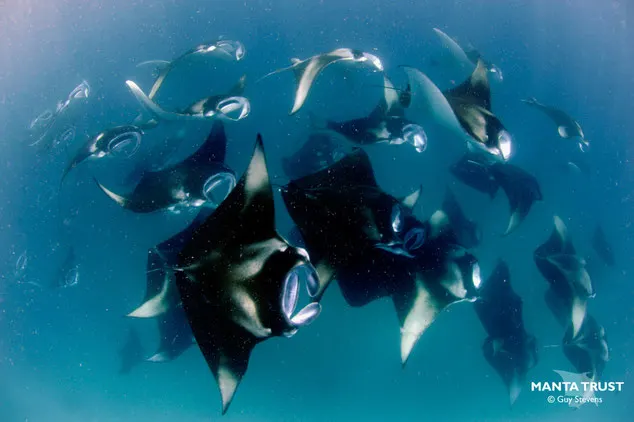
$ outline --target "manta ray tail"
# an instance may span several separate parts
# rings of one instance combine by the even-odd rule
[[[263,80],[267,78],[276,74],[281,73],[285,71],[290,70],[296,67],[296,66],[302,61],[296,58],[292,58],[291,60],[292,64],[289,66],[272,71],[259,78],[255,83],[258,83]]]

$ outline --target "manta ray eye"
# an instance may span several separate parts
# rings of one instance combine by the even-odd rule
[[[222,172],[213,175],[207,179],[203,186],[202,194],[207,200],[208,204],[216,208],[223,202],[236,185],[236,180],[234,175],[229,172]]]
[[[512,152],[512,139],[510,135],[507,131],[503,130],[498,133],[498,147],[501,155],[504,160],[508,160]]]
[[[403,212],[402,208],[399,204],[395,204],[392,209],[391,216],[391,223],[392,229],[394,233],[400,233],[403,229],[404,222],[403,221]]]
[[[319,287],[317,274],[313,266],[309,264],[301,264],[296,266],[288,272],[284,281],[281,300],[282,310],[287,320],[293,328],[287,333],[287,337],[293,335],[298,327],[307,325],[314,321],[319,315],[321,311],[321,305],[316,302],[311,302],[294,315],[299,300],[300,292],[300,285],[305,282],[310,297],[312,298],[317,294]]]
[[[107,151],[114,156],[128,158],[134,155],[139,149],[141,141],[141,133],[137,131],[128,131],[119,134],[108,142]]]
[[[427,135],[422,127],[416,124],[409,124],[404,126],[402,132],[404,141],[414,147],[418,153],[422,153],[426,150],[428,141]]]
[[[405,236],[403,243],[405,249],[409,252],[414,251],[420,248],[425,243],[426,239],[426,230],[423,228],[415,228],[408,231]]]
[[[237,121],[242,119],[248,116],[251,108],[250,103],[248,99],[244,97],[239,97],[230,97],[226,98],[218,103],[215,111],[220,114],[224,117],[230,120]]]

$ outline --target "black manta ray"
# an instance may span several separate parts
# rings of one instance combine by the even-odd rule
[[[192,231],[190,237],[172,263],[183,306],[197,343],[218,383],[222,399],[222,412],[225,413],[246,370],[252,350],[258,343],[275,336],[291,336],[300,328],[316,318],[321,308],[318,303],[312,302],[295,314],[299,291],[300,282],[305,281],[310,294],[315,295],[318,285],[315,272],[305,251],[291,246],[278,235],[275,229],[275,216],[273,194],[269,179],[261,137],[258,136],[251,162],[237,186],[212,214]]]
[[[291,182],[282,189],[282,195],[291,216],[295,222],[319,274],[320,287],[316,299],[322,297],[330,281],[336,279],[346,301],[353,307],[363,306],[382,297],[391,297],[401,325],[401,360],[405,364],[417,340],[440,312],[452,303],[473,298],[479,282],[479,269],[475,258],[458,245],[444,212],[436,212],[428,222],[420,222],[410,212],[420,194],[420,189],[401,201],[385,193],[377,185],[367,154],[361,150],[356,150],[332,166],[317,173]]]
[[[333,165],[316,173],[292,181],[282,189],[282,197],[306,244],[320,276],[320,298],[333,276],[334,267],[339,267],[337,279],[348,303],[354,306],[361,306],[389,293],[388,281],[384,280],[358,280],[367,287],[363,289],[348,288],[355,276],[342,277],[342,272],[349,270],[354,273],[370,255],[376,263],[386,258],[391,263],[399,255],[406,255],[407,251],[401,238],[402,220],[417,201],[421,191],[415,192],[405,200],[401,201],[381,191],[376,182],[367,153],[357,149]],[[372,277],[367,274],[358,277]]]
[[[534,260],[542,276],[549,282],[550,288],[546,295],[546,301],[557,318],[566,325],[571,324],[573,339],[578,334],[586,317],[587,301],[595,295],[590,277],[585,267],[585,260],[578,256],[570,238],[565,224],[559,217],[554,216],[554,228],[548,240],[537,248],[534,253]]]
[[[351,142],[363,146],[385,143],[396,145],[406,143],[411,145],[419,152],[423,152],[427,146],[427,137],[422,127],[405,118],[403,109],[407,104],[409,92],[407,90],[399,94],[388,79],[384,76],[384,94],[379,103],[370,114],[366,117],[341,122],[325,121],[325,129],[333,131],[341,135]]]
[[[224,164],[227,142],[223,124],[216,120],[206,141],[195,153],[183,161],[158,171],[148,172],[143,175],[139,183],[131,193],[122,195],[113,192],[97,182],[102,191],[121,206],[131,211],[139,213],[147,213],[177,206],[190,206],[199,207],[206,203],[215,207],[221,203],[235,185],[235,176],[232,170]]]
[[[579,123],[565,112],[554,107],[545,105],[539,102],[534,98],[530,98],[526,100],[522,100],[524,103],[534,108],[539,110],[549,117],[556,125],[559,136],[564,139],[577,138],[579,143],[579,147],[584,150],[590,145],[589,141],[587,140]]]
[[[484,158],[481,153],[471,151],[466,153],[455,163],[449,168],[452,175],[466,185],[478,191],[488,195],[493,200],[499,188],[499,184],[496,180],[490,167],[490,163]]]
[[[296,179],[316,172],[333,164],[345,155],[345,151],[342,145],[336,141],[329,134],[321,132],[310,133],[307,141],[302,146],[302,147],[291,156],[282,158],[282,167],[287,177],[291,179]]]
[[[563,349],[564,353],[567,358],[575,368],[578,373],[586,374],[591,379],[595,381],[601,378],[606,364],[609,359],[609,348],[607,343],[607,339],[604,327],[599,324],[593,316],[587,315],[577,335],[573,337],[573,327],[571,326],[567,329],[563,341]]]
[[[466,217],[460,205],[452,191],[447,187],[444,200],[441,208],[445,212],[456,235],[458,243],[468,249],[476,248],[480,243],[482,238],[482,234],[476,223]]]
[[[522,299],[513,291],[510,281],[510,272],[507,265],[503,261],[499,261],[491,276],[484,282],[479,292],[479,297],[474,306],[477,314],[488,335],[483,345],[483,352],[487,361],[498,373],[504,382],[509,393],[511,405],[515,402],[525,382],[527,372],[536,365],[538,360],[536,338],[525,331],[522,313]]]
[[[510,217],[508,225],[504,235],[508,235],[513,231],[521,224],[528,214],[535,202],[544,200],[543,198],[540,186],[536,178],[526,171],[512,164],[498,162],[491,165],[490,170],[496,181],[505,193],[509,203],[510,213]]]

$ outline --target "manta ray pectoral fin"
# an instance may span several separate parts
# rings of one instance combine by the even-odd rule
[[[460,67],[466,67],[472,65],[472,61],[468,57],[466,53],[462,47],[452,38],[444,32],[437,28],[433,28],[433,30],[440,39],[442,44],[445,49],[449,51],[452,57],[455,61]]]
[[[393,301],[398,314],[401,326],[401,362],[404,367],[413,348],[423,333],[433,322],[443,308],[436,301],[420,280],[416,280],[413,291],[407,291],[393,295]]]
[[[186,118],[189,116],[166,111],[161,108],[146,95],[134,81],[128,80],[125,82],[131,92],[143,108],[155,117],[161,120],[171,121],[188,119]]]
[[[422,185],[418,186],[420,187],[402,199],[400,200],[401,204],[411,210],[417,205],[422,195],[423,188]]]
[[[98,182],[96,178],[93,178],[93,179],[99,188],[109,197],[119,205],[125,208],[129,206],[130,202],[131,201],[127,198],[121,195],[115,193],[108,189],[104,186]]]
[[[504,233],[503,232],[503,236],[506,236],[513,232],[520,224],[522,220],[520,215],[519,210],[513,210],[511,215],[506,229]]]
[[[409,120],[421,124],[427,123],[421,120],[427,116],[440,125],[446,128],[456,135],[461,139],[469,139],[469,137],[462,127],[454,111],[442,91],[422,72],[415,68],[407,66],[401,66],[406,72],[411,90],[411,101],[406,114]]]
[[[139,307],[127,315],[128,317],[141,318],[150,318],[159,316],[172,309],[178,304],[178,294],[174,291],[175,287],[173,278],[173,274],[169,269],[165,269],[164,283],[159,293],[147,300]]]

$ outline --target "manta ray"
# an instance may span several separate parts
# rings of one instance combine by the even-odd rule
[[[314,320],[320,313],[321,305],[313,301],[296,313],[301,283],[306,284],[310,297],[314,296],[318,287],[317,276],[305,250],[291,246],[276,232],[273,193],[268,174],[262,140],[258,135],[251,162],[237,185],[215,211],[189,230],[190,234],[184,238],[179,252],[165,259],[173,269],[184,310],[199,348],[218,383],[222,400],[222,414],[226,413],[238,386],[246,372],[251,352],[258,343],[275,336],[292,336],[302,327]]]
[[[491,95],[486,66],[482,60],[478,60],[477,66],[469,78],[459,85],[443,92],[423,73],[417,69],[407,66],[403,66],[408,78],[411,91],[411,102],[408,108],[408,112],[412,121],[418,121],[429,118],[450,130],[460,138],[468,141],[467,145],[472,149],[488,152],[491,158],[500,161],[506,161],[510,158],[512,151],[512,138],[500,120],[491,110]]]
[[[117,194],[96,181],[99,187],[105,194],[122,207],[137,213],[147,213],[178,206],[188,206],[199,207],[205,205],[216,207],[221,203],[236,184],[234,172],[224,163],[225,159],[227,142],[224,126],[221,121],[216,121],[213,125],[209,136],[196,152],[184,160],[171,166],[158,170],[144,173],[134,190],[128,194]]]
[[[476,312],[488,336],[483,345],[483,352],[487,361],[501,377],[508,390],[511,405],[515,403],[526,381],[526,374],[538,363],[537,344],[534,336],[526,332],[522,315],[523,303],[520,297],[514,291],[510,283],[510,271],[506,263],[500,260],[489,278],[484,282],[479,295],[479,299],[473,304]]]
[[[357,308],[383,297],[391,297],[401,326],[401,362],[405,364],[416,342],[443,309],[455,302],[474,299],[480,282],[478,261],[459,245],[446,214],[440,210],[424,223],[413,217],[412,210],[421,195],[420,188],[401,200],[382,191],[377,184],[368,156],[363,150],[357,149],[331,166],[314,174],[292,181],[282,189],[282,196],[316,268],[319,278],[319,288],[315,299],[320,300],[331,281],[336,280],[347,303]]]
[[[357,63],[366,63],[377,70],[382,72],[383,68],[382,64],[378,57],[362,51],[348,48],[340,48],[330,52],[316,55],[303,60],[296,58],[291,59],[292,65],[288,67],[276,70],[260,78],[261,80],[275,74],[288,70],[293,70],[296,80],[295,100],[290,115],[297,113],[305,103],[312,85],[319,74],[327,67],[334,63],[340,62]]]
[[[554,227],[549,238],[535,250],[534,255],[535,264],[542,275],[548,282],[550,287],[546,294],[546,302],[559,320],[566,325],[572,324],[572,338],[576,337],[580,330],[586,317],[587,301],[594,296],[594,291],[590,277],[585,267],[585,260],[577,254],[565,224],[559,217],[554,216]]]

